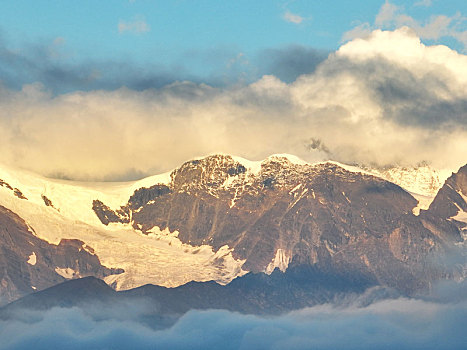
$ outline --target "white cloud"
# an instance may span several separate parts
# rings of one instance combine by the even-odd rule
[[[357,38],[363,38],[368,36],[372,31],[371,27],[369,23],[361,23],[350,30],[344,33],[342,38],[342,42],[346,42]]]
[[[138,34],[148,32],[150,31],[150,27],[147,23],[143,17],[138,16],[129,21],[126,21],[120,20],[118,24],[118,30],[120,34],[124,33],[125,32],[129,32]]]
[[[291,13],[290,11],[286,11],[283,17],[285,21],[297,24],[303,23],[304,19],[302,16],[295,14]]]
[[[413,5],[416,6],[421,6],[428,7],[432,6],[432,0],[422,0],[417,2]]]
[[[382,6],[375,18],[374,25],[367,23],[361,24],[347,32],[343,36],[342,40],[345,41],[359,37],[363,37],[367,35],[369,31],[376,29],[394,29],[407,26],[413,29],[421,39],[433,40],[437,40],[444,37],[450,37],[455,39],[461,43],[467,48],[467,42],[465,38],[467,31],[459,30],[462,25],[467,22],[467,19],[458,13],[452,16],[441,15],[431,16],[427,21],[420,21],[404,13],[403,8],[388,1],[386,1]]]
[[[400,10],[400,7],[397,6],[393,4],[388,1],[386,1],[382,6],[380,10],[375,19],[375,23],[377,26],[381,26],[387,23],[388,22],[393,20],[396,15]]]
[[[231,153],[251,159],[261,159],[273,153],[292,153],[312,162],[329,156],[327,152],[310,151],[309,139],[320,140],[333,159],[345,162],[410,165],[425,160],[440,168],[455,169],[467,162],[464,151],[467,147],[467,57],[444,46],[425,46],[413,30],[403,28],[395,31],[374,31],[364,39],[356,39],[346,44],[319,65],[313,74],[300,76],[294,83],[287,84],[272,76],[265,76],[254,84],[221,89],[187,82],[179,82],[157,90],[134,91],[124,88],[113,91],[75,92],[54,97],[38,84],[25,86],[21,92],[0,88],[0,160],[47,175],[60,174],[67,177],[86,179],[120,178],[126,174],[153,173],[169,170],[194,157],[217,152]]]

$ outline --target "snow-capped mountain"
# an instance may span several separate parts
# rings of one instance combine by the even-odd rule
[[[400,166],[386,167],[382,168],[362,166],[363,169],[376,176],[383,178],[400,186],[410,193],[417,199],[418,204],[413,210],[414,214],[418,215],[421,210],[427,210],[439,190],[443,185],[447,178],[452,174],[452,170],[446,169],[436,169],[426,164],[420,164],[422,165],[408,167],[406,166]]]
[[[82,183],[48,179],[25,172],[4,167],[0,169],[0,204],[23,219],[29,234],[53,246],[65,238],[79,240],[98,260],[102,268],[112,269],[102,277],[117,289],[128,289],[149,283],[172,287],[194,280],[227,283],[249,271],[270,273],[276,268],[285,271],[289,266],[311,265],[324,271],[356,271],[379,283],[410,292],[427,286],[435,279],[462,277],[463,271],[443,263],[433,265],[434,257],[440,255],[463,240],[463,225],[452,226],[448,237],[439,232],[453,217],[439,217],[436,210],[417,212],[418,202],[409,192],[417,191],[431,200],[440,175],[425,169],[414,171],[401,170],[382,173],[332,162],[309,164],[291,155],[273,155],[262,161],[255,162],[227,155],[214,155],[187,162],[172,172],[129,183]],[[70,278],[85,275],[75,266],[55,266],[49,261],[50,268],[62,277]],[[43,258],[29,245],[22,254],[26,263],[30,256]],[[406,189],[384,179],[389,177],[398,183],[407,185]]]
[[[448,177],[452,174],[452,170],[443,169],[439,170],[423,163],[422,165],[409,167],[403,166],[398,166],[381,168],[371,167],[361,167],[365,170],[375,175],[383,178],[400,186],[409,192],[427,197],[434,197],[442,186]]]
[[[168,174],[151,177],[136,182],[122,183],[101,183],[97,184],[47,179],[21,170],[0,167],[0,204],[20,217],[28,228],[27,234],[32,235],[51,245],[57,245],[64,239],[77,239],[86,244],[106,267],[124,271],[117,274],[107,274],[105,280],[118,289],[126,289],[150,283],[172,287],[194,280],[214,280],[224,283],[246,272],[241,270],[242,261],[235,261],[231,256],[230,250],[225,248],[214,252],[210,246],[193,246],[181,243],[176,236],[166,231],[154,229],[150,234],[144,235],[130,226],[118,224],[105,226],[100,221],[93,210],[93,200],[104,200],[116,207],[126,202],[136,189],[169,180]],[[72,266],[65,268],[67,278],[86,276]],[[24,263],[35,250],[29,247],[25,253]],[[28,288],[44,288],[48,286],[38,286],[28,282]],[[63,277],[57,273],[58,280]],[[51,266],[53,272],[57,266]]]

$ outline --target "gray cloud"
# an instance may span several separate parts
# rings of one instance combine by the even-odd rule
[[[24,45],[19,48],[11,48],[6,38],[0,33],[0,82],[7,87],[18,90],[24,85],[39,82],[56,94],[60,94],[74,91],[111,90],[117,89],[124,86],[137,91],[155,88],[157,89],[178,81],[191,81],[198,84],[205,83],[211,86],[223,87],[240,83],[244,84],[253,82],[265,75],[274,75],[287,82],[293,82],[299,75],[312,73],[320,62],[324,61],[328,53],[314,48],[295,45],[278,48],[265,49],[249,57],[233,47],[219,47],[206,50],[189,50],[183,54],[170,65],[158,64],[157,61],[145,64],[114,60],[90,60],[82,61],[70,60],[73,56],[67,49],[66,40],[60,37],[49,42],[43,41]],[[188,67],[194,67],[191,71]]]
[[[365,61],[365,65],[345,58],[339,58],[331,65],[324,66],[321,73],[331,78],[336,78],[344,72],[350,72],[359,81],[364,83],[371,92],[383,110],[384,118],[394,120],[401,125],[414,126],[422,126],[435,129],[442,127],[451,128],[465,128],[467,124],[467,97],[463,96],[453,99],[442,97],[441,94],[445,96],[453,96],[457,94],[449,83],[456,80],[454,73],[440,67],[421,76],[406,67],[396,65],[391,61],[381,57],[375,57]]]
[[[9,48],[5,40],[0,39],[0,69],[1,83],[13,89],[21,89],[22,85],[39,82],[55,93],[61,93],[79,90],[89,91],[99,89],[114,89],[125,86],[139,91],[150,88],[159,88],[180,79],[195,79],[181,65],[176,64],[172,67],[159,66],[154,64],[144,66],[127,62],[109,61],[104,62],[92,61],[77,63],[68,63],[67,59],[61,57],[60,48],[56,43],[27,45],[20,50],[13,50]]]
[[[286,47],[277,49],[266,49],[259,54],[259,60],[258,67],[260,71],[260,75],[273,75],[288,83],[295,81],[300,75],[313,73],[319,64],[323,62],[327,57],[329,52],[323,50],[319,50],[314,48],[297,45],[291,45]]]
[[[285,349],[376,349],[463,349],[467,340],[464,330],[464,321],[467,316],[467,305],[464,301],[444,304],[427,301],[403,298],[376,302],[366,307],[325,305],[304,309],[281,316],[267,318],[222,311],[191,311],[177,321],[170,329],[157,330],[138,318],[145,315],[144,308],[137,303],[130,313],[126,314],[123,309],[116,306],[116,310],[95,307],[83,310],[78,308],[64,309],[56,308],[44,313],[25,311],[21,319],[0,321],[0,349],[45,349],[56,348],[79,349],[100,349],[104,348],[121,349],[135,348],[140,349]],[[449,288],[454,292],[457,288],[451,284]]]

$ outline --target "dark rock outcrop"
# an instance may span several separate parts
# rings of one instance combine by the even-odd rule
[[[99,260],[90,247],[86,246],[84,242],[77,240],[63,240],[57,245],[50,244],[34,235],[34,231],[18,215],[0,205],[0,305],[35,291],[44,289],[67,280],[64,276],[71,278],[81,277],[90,275],[102,278],[109,275],[124,272],[120,269],[110,269],[102,266]]]
[[[451,175],[439,191],[427,211],[421,211],[420,216],[423,218],[425,226],[436,232],[440,236],[447,240],[452,240],[459,242],[463,242],[463,235],[467,235],[467,222],[455,219],[458,213],[467,212],[467,165],[460,168],[458,172]],[[467,215],[464,217],[467,219]]]
[[[121,305],[134,305],[145,301],[145,315],[167,320],[174,320],[190,310],[222,309],[249,314],[280,314],[305,307],[344,299],[361,294],[377,282],[359,274],[347,275],[336,275],[324,273],[310,266],[302,266],[289,269],[284,273],[276,269],[271,275],[250,273],[233,281],[225,286],[212,282],[191,282],[175,288],[147,285],[129,290],[116,292],[99,279],[90,277],[68,281],[40,292],[28,295],[0,309],[0,319],[6,319],[24,310],[46,310],[56,307],[79,307],[85,310],[97,308],[103,310],[109,309],[118,310]]]

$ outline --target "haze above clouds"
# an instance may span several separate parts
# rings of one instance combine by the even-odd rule
[[[47,175],[84,180],[123,180],[169,170],[194,157],[219,152],[229,153],[252,159],[261,159],[273,153],[291,153],[310,161],[330,158],[347,163],[415,165],[426,160],[435,167],[454,169],[464,164],[467,145],[467,56],[443,46],[424,46],[413,30],[404,27],[393,31],[374,30],[368,37],[353,39],[332,53],[309,74],[303,74],[290,84],[268,74],[252,84],[217,87],[185,81],[174,82],[162,87],[139,90],[130,89],[79,91],[55,95],[40,83],[29,84],[16,91],[4,85],[0,92],[0,161]]]

